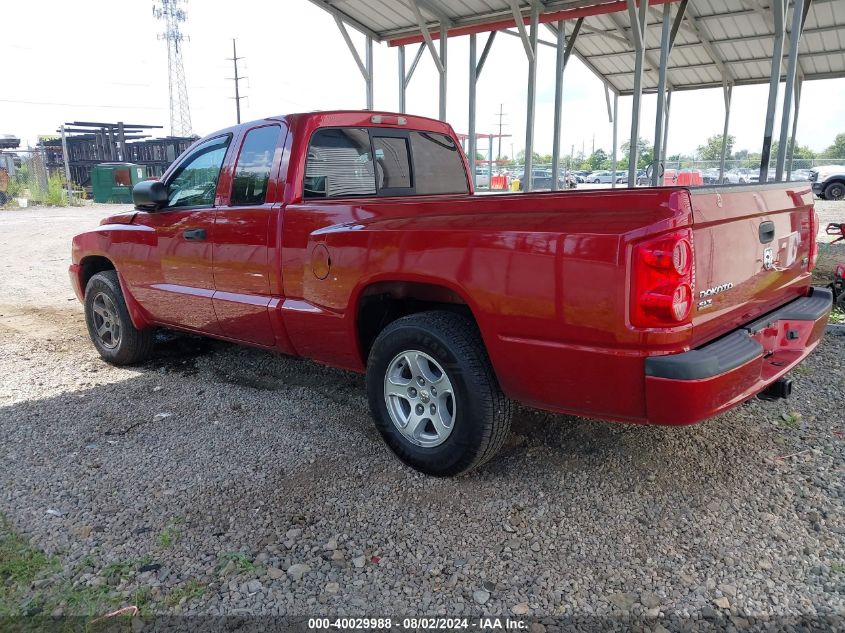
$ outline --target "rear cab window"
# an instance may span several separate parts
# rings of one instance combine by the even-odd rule
[[[402,196],[468,193],[469,189],[461,153],[452,138],[443,134],[391,128],[372,127],[321,128],[312,135],[308,148],[303,187],[304,199],[387,196]]]

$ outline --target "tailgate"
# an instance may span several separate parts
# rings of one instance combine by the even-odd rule
[[[748,185],[690,189],[693,214],[693,240],[695,256],[695,299],[692,310],[693,346],[699,345],[728,332],[805,293],[810,279],[809,266],[814,240],[815,225],[812,193],[807,183],[776,183],[768,185]]]

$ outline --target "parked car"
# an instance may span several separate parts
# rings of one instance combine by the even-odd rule
[[[475,186],[481,188],[490,188],[490,177],[486,168],[476,167],[475,178]]]
[[[811,181],[811,169],[799,169],[793,171],[790,176],[790,181]]]
[[[830,165],[815,167],[810,170],[810,178],[813,192],[821,198],[828,200],[840,200],[845,198],[845,165]]]
[[[726,170],[723,175],[723,184],[743,184],[748,181],[737,172],[733,170]]]
[[[535,190],[544,190],[552,188],[552,169],[537,168],[532,170],[532,188]],[[566,182],[562,174],[558,179],[558,189],[572,188]],[[524,172],[517,174],[516,178],[519,180],[519,190],[524,190]]]
[[[604,170],[600,170],[590,173],[587,177],[587,182],[596,184],[603,183],[612,183],[615,177],[610,171]]]
[[[719,184],[720,182],[719,170],[717,169],[712,168],[701,171],[702,178],[703,184]]]
[[[135,209],[106,217],[97,228],[73,237],[70,280],[83,308],[90,338],[103,360],[119,365],[137,364],[152,355],[156,327],[182,330],[296,356],[365,374],[368,400],[376,426],[390,448],[407,464],[431,475],[454,475],[486,462],[505,443],[514,400],[547,410],[625,422],[676,425],[695,423],[730,408],[764,390],[772,397],[789,395],[790,383],[783,377],[819,344],[832,302],[831,290],[810,287],[818,225],[810,193],[803,194],[787,183],[765,187],[766,214],[761,215],[757,188],[725,189],[721,197],[683,187],[475,196],[458,138],[449,124],[413,115],[366,111],[333,111],[278,116],[226,128],[197,141],[157,180],[142,181],[133,188]],[[312,420],[313,432],[319,434],[322,420]]]

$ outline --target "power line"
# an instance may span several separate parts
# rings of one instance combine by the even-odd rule
[[[499,132],[498,137],[498,143],[497,160],[501,160],[501,145],[503,122],[503,117],[508,115],[507,113],[503,113],[503,104],[500,103],[500,109],[497,115],[499,120],[498,123]]]
[[[158,106],[139,106],[134,104],[130,105],[115,105],[93,104],[79,104],[59,102],[49,102],[22,100],[0,99],[0,102],[7,103],[31,105],[59,106],[74,107],[108,108],[119,109],[128,109],[162,110],[166,108]]]
[[[238,70],[238,60],[245,58],[241,57],[238,57],[236,50],[236,39],[232,38],[233,50],[233,58],[226,58],[234,63],[234,78],[226,78],[234,81],[235,96],[237,123],[241,124],[240,100],[246,97],[240,95],[239,88],[239,82],[244,79],[248,79],[245,77],[239,77]]]

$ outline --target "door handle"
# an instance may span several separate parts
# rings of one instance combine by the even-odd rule
[[[183,232],[183,236],[185,240],[190,241],[204,241],[206,238],[206,233],[205,229],[188,229]]]

